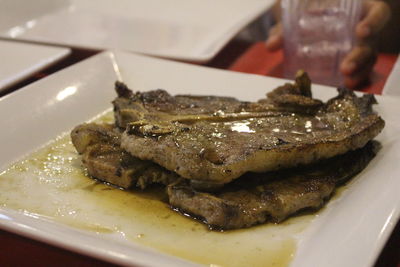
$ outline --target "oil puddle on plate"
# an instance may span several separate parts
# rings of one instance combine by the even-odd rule
[[[281,224],[267,224],[247,229],[222,232],[210,231],[206,226],[199,222],[181,215],[170,209],[166,201],[166,196],[163,188],[154,188],[145,192],[138,190],[124,191],[98,182],[88,177],[70,140],[69,134],[65,134],[21,161],[14,164],[0,175],[0,206],[7,208],[40,215],[73,227],[102,234],[118,234],[123,238],[190,261],[211,266],[288,266],[296,249],[296,238],[311,222],[315,215],[305,215],[292,218]],[[112,122],[112,113],[110,112],[95,120],[99,122]]]

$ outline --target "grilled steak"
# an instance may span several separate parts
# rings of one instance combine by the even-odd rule
[[[384,122],[379,116],[373,113],[371,107],[375,102],[374,96],[368,95],[359,98],[351,91],[340,89],[338,96],[324,103],[311,97],[310,81],[304,73],[297,77],[295,84],[287,84],[269,93],[267,97],[257,102],[243,102],[230,98],[210,96],[199,97],[189,96],[172,96],[163,90],[159,90],[142,93],[130,91],[125,85],[117,83],[116,88],[119,97],[113,102],[117,126],[128,129],[122,135],[121,147],[135,157],[152,161],[190,180],[196,188],[213,188],[229,182],[248,172],[263,172],[312,163],[322,159],[333,157],[362,147],[382,130]]]
[[[358,97],[351,91],[339,89],[339,95],[325,103],[312,97],[310,80],[306,74],[300,72],[294,84],[288,83],[276,89],[257,102],[244,102],[228,97],[179,95],[173,97],[163,90],[134,93],[121,83],[116,83],[117,98],[113,102],[114,107],[115,125],[97,124],[83,124],[76,127],[71,133],[72,142],[82,157],[82,161],[91,176],[123,188],[137,187],[143,189],[154,183],[165,185],[171,207],[178,211],[200,219],[214,229],[232,229],[248,227],[270,221],[279,222],[303,209],[318,209],[331,196],[337,185],[343,183],[365,168],[380,146],[372,140],[384,127],[384,122],[371,108],[376,102],[374,97],[366,95]]]
[[[197,191],[190,187],[186,181],[168,186],[168,193],[171,206],[182,212],[201,219],[212,228],[223,229],[232,229],[248,227],[268,221],[279,222],[299,211],[308,208],[315,209],[320,208],[331,195],[337,185],[346,181],[356,174],[363,170],[376,153],[379,144],[372,141],[362,148],[324,161],[311,166],[262,174],[249,173],[228,185],[216,193],[206,193]]]
[[[71,133],[71,139],[78,152],[82,155],[82,162],[90,175],[98,179],[123,188],[139,187],[143,189],[149,185],[155,183],[167,185],[179,178],[175,173],[168,171],[150,161],[144,161],[134,157],[120,148],[120,131],[112,125],[87,124],[83,124],[74,128]]]

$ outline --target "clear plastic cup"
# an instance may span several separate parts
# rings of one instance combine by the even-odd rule
[[[284,66],[285,77],[289,78],[293,78],[298,69],[302,69],[308,72],[313,82],[335,86],[341,86],[343,79],[339,71],[339,67],[344,57],[352,48],[355,42],[355,27],[360,18],[363,4],[363,0],[282,0],[282,17],[284,37],[284,53],[285,57]]]

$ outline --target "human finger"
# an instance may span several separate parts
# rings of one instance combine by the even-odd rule
[[[377,34],[379,32],[380,32],[390,18],[391,12],[389,6],[383,1],[374,0],[372,1],[367,1],[365,4],[366,13],[362,20],[357,24],[356,29],[356,36],[360,39],[366,39]]]
[[[374,58],[370,58],[370,60],[366,62],[365,63],[362,68],[360,68],[356,71],[350,75],[345,75],[344,78],[344,84],[347,88],[354,89],[359,87],[366,83],[368,81],[373,70],[374,65],[376,60],[376,57],[372,57]]]
[[[273,51],[274,51],[282,47],[283,43],[283,36],[282,23],[278,23],[274,26],[273,26],[269,32],[269,35],[267,40],[266,41],[266,46],[268,50]]]
[[[361,69],[368,63],[372,61],[374,64],[376,56],[376,51],[370,46],[365,44],[361,44],[356,46],[346,55],[346,56],[341,63],[340,68],[341,73],[345,75],[350,75],[357,72]]]

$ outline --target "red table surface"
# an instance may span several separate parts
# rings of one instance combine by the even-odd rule
[[[257,74],[281,78],[283,77],[283,54],[281,49],[274,52],[271,52],[266,49],[264,42],[260,42],[253,45],[229,67],[230,70],[248,73]],[[359,90],[366,93],[381,94],[388,75],[389,75],[398,56],[397,54],[379,54],[378,58],[368,84]]]
[[[0,230],[0,266],[111,266],[115,265],[99,260],[59,248],[5,231]],[[282,54],[280,51],[272,53],[266,50],[263,43],[250,44],[239,42],[233,43],[231,42],[217,57],[206,65],[210,67],[219,68],[248,73],[272,76],[282,78]],[[400,267],[400,224],[399,222],[380,255],[374,267]],[[52,73],[78,62],[99,52],[100,51],[77,50],[73,50],[73,52],[67,59],[24,81],[8,89],[4,94],[11,92]],[[396,55],[380,55],[374,71],[371,85],[363,89],[364,92],[380,93],[388,75],[397,57]]]

